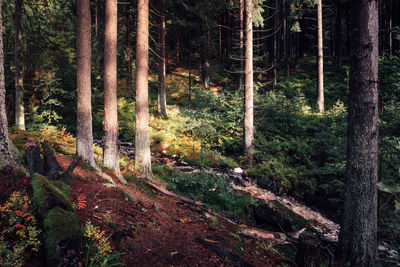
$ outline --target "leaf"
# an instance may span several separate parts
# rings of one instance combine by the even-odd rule
[[[400,211],[400,202],[396,200],[395,201],[395,209],[396,211]]]
[[[395,182],[389,180],[385,180],[378,183],[377,184],[378,189],[384,192],[391,193],[400,193],[400,184],[396,184]]]

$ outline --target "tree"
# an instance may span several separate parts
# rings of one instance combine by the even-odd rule
[[[245,45],[245,90],[244,113],[244,128],[243,139],[244,145],[243,150],[245,155],[249,153],[251,148],[252,148],[254,136],[253,129],[253,28],[252,30],[253,22],[253,0],[245,0],[245,11],[246,15],[245,26],[245,38],[246,36]]]
[[[120,173],[119,158],[118,133],[119,133],[118,127],[117,84],[117,0],[106,0],[105,5],[105,25],[104,36],[105,40],[104,53],[105,57],[104,80],[104,119],[103,123],[105,135],[103,142],[103,162],[104,166],[114,170],[122,181],[124,181]]]
[[[379,56],[378,41],[378,0],[357,0],[350,3],[351,46],[351,58],[349,90],[348,131],[347,150],[345,203],[340,235],[340,250],[342,263],[348,263],[352,266],[374,266],[377,258],[377,188],[376,184],[378,179],[378,63]]]
[[[25,130],[24,104],[24,94],[23,79],[22,64],[23,54],[22,31],[22,25],[21,21],[22,17],[22,4],[23,0],[15,0],[15,14],[14,18],[15,30],[15,122],[16,126],[20,129]]]
[[[166,46],[166,27],[164,10],[162,10],[160,18],[159,35],[159,57],[158,80],[158,96],[157,115],[167,117],[166,102],[166,50],[165,52]],[[162,0],[162,8],[166,7],[165,6],[165,0]]]
[[[77,0],[77,130],[76,147],[77,155],[97,169],[97,165],[94,159],[93,143],[92,120],[91,89],[91,25],[90,0]]]
[[[322,0],[318,0],[317,3],[317,10],[318,32],[318,108],[320,113],[324,113],[325,108],[324,105],[324,84],[323,63],[323,29],[322,4]]]
[[[136,129],[135,136],[135,167],[136,169],[142,177],[152,178],[149,128],[148,85],[148,60],[149,38],[149,0],[138,0],[138,17],[137,32],[136,63],[136,98],[135,125]]]
[[[9,140],[8,129],[8,124],[6,110],[5,88],[4,65],[3,42],[3,34],[1,29],[0,31],[0,169],[9,164],[14,166],[14,161],[12,155],[11,148],[12,144]],[[3,26],[2,15],[2,0],[0,0],[0,30]]]

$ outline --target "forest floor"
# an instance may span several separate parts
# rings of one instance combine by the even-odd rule
[[[128,266],[296,266],[293,262],[276,253],[271,244],[266,240],[259,240],[242,236],[237,233],[234,225],[225,220],[217,218],[202,211],[191,205],[159,193],[138,180],[127,185],[120,184],[112,171],[104,170],[108,175],[112,177],[116,185],[111,186],[97,173],[84,164],[81,164],[74,170],[70,195],[72,203],[77,204],[79,196],[85,196],[86,200],[84,207],[75,210],[83,230],[87,221],[100,228],[108,237],[114,251],[118,251],[121,255],[120,261]],[[12,173],[4,169],[0,176],[0,205],[4,203],[14,191],[23,191],[32,197],[32,190],[29,177],[25,177],[15,180]],[[37,255],[29,254],[24,255],[25,266],[41,266],[43,262],[43,251]],[[63,169],[67,168],[73,159],[71,155],[56,153],[57,160]]]

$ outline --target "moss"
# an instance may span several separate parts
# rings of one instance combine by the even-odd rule
[[[293,222],[298,227],[296,228],[301,229],[307,226],[308,225],[308,221],[301,216],[291,210],[278,201],[277,200],[273,200],[268,203],[268,205],[278,210],[282,213],[287,215]]]
[[[36,206],[42,217],[46,212],[55,207],[60,206],[69,210],[73,210],[73,208],[69,198],[70,187],[61,181],[50,181],[45,177],[39,174],[34,174],[32,181],[32,185],[34,194],[33,199]]]
[[[68,239],[69,243],[79,245],[81,235],[78,217],[71,211],[67,211],[61,208],[57,207],[49,211],[45,217],[43,223],[44,229],[47,234],[46,235],[45,244],[47,255],[49,265],[51,266],[57,262],[61,256],[59,251],[57,251],[57,245],[59,241]]]

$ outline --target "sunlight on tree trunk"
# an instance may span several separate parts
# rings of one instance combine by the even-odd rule
[[[16,127],[25,131],[24,99],[23,73],[22,68],[23,52],[22,29],[22,25],[21,21],[22,17],[22,8],[23,0],[15,0],[15,61],[15,121]]]
[[[149,118],[148,71],[149,27],[149,23],[148,19],[149,15],[149,0],[138,0],[138,21],[137,28],[136,73],[136,114],[135,119],[136,123],[135,142],[135,167],[140,176],[152,179],[150,146],[149,125]]]
[[[166,46],[166,27],[164,10],[163,9],[160,17],[159,36],[159,58],[158,81],[158,94],[157,111],[157,115],[167,117],[166,102],[166,50],[165,52]],[[163,0],[162,3],[163,8],[165,8],[165,0]]]
[[[325,109],[324,100],[324,83],[323,62],[323,27],[322,6],[322,0],[318,0],[317,4],[318,36],[318,109],[320,113],[324,113]]]

